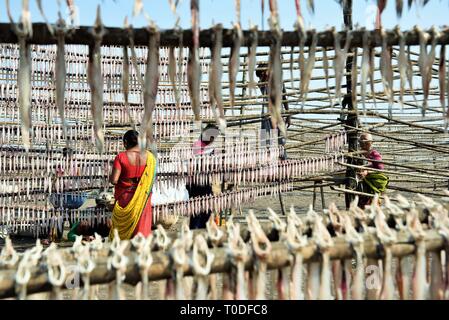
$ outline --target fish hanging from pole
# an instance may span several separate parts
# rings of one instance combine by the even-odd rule
[[[211,49],[212,55],[210,66],[209,81],[209,86],[210,106],[212,109],[216,118],[217,124],[219,127],[221,132],[224,132],[226,128],[226,123],[222,95],[222,76],[223,70],[221,58],[222,44],[223,37],[222,39],[223,26],[220,24],[214,26],[212,38],[213,46]]]
[[[389,106],[388,107],[388,111],[389,117],[392,117],[392,109],[394,102],[393,74],[392,61],[392,47],[387,45],[387,36],[385,31],[382,27],[381,31],[382,45],[382,50],[380,62],[380,66],[383,85],[385,94],[388,99]]]
[[[399,54],[398,61],[399,65],[400,83],[400,102],[401,108],[403,111],[404,105],[404,101],[405,89],[407,78],[407,59],[405,49],[405,38],[399,26],[398,25],[395,29],[398,35],[399,39]]]
[[[149,149],[156,155],[156,147],[153,134],[154,129],[153,126],[153,112],[156,105],[156,101],[160,74],[159,71],[159,60],[160,38],[160,33],[157,27],[153,24],[148,28],[149,36],[149,40],[146,71],[144,81],[144,88],[143,92],[144,98],[144,113],[140,130],[139,140],[140,142],[141,150],[145,150]]]
[[[283,81],[282,74],[281,49],[282,32],[280,28],[277,4],[277,0],[270,0],[270,10],[271,14],[270,19],[270,27],[273,35],[274,41],[271,46],[270,55],[268,88],[269,104],[269,112],[271,117],[271,121],[274,129],[279,128],[282,137],[286,137],[286,127],[281,113],[282,97],[282,85]]]
[[[38,8],[38,9],[46,24],[49,31],[53,36],[54,34],[54,30],[51,24],[49,23],[42,5],[42,0],[36,0],[36,1]]]
[[[403,11],[403,0],[396,0],[396,9],[397,17],[400,18],[402,17]]]
[[[248,65],[248,72],[249,76],[248,89],[251,97],[252,96],[257,86],[257,83],[254,78],[256,67],[256,57],[258,41],[258,31],[257,26],[252,25],[250,28],[251,41],[251,45],[249,46]]]
[[[72,26],[75,26],[75,23],[77,18],[77,14],[76,7],[74,1],[75,0],[66,0],[67,7],[69,8],[70,12],[70,18]]]
[[[65,101],[66,79],[65,47],[65,32],[66,27],[65,22],[60,15],[56,28],[57,45],[56,64],[55,68],[56,74],[56,103],[59,113],[63,130],[63,136],[66,141],[66,145],[68,146],[69,142],[67,134],[67,125],[65,115]]]
[[[22,142],[26,151],[29,151],[31,144],[30,132],[32,124],[31,104],[32,86],[31,70],[32,66],[31,53],[30,45],[27,43],[27,39],[32,37],[33,33],[33,30],[31,22],[31,15],[29,9],[29,0],[22,0],[22,5],[21,28],[16,24],[14,22],[10,10],[9,0],[6,0],[7,14],[14,31],[17,36],[19,45],[19,67],[17,79],[19,90],[18,99],[20,111],[21,128]]]
[[[243,33],[241,28],[240,17],[240,0],[235,0],[236,6],[236,11],[237,21],[234,25],[233,40],[233,44],[231,49],[231,53],[229,63],[229,69],[228,73],[229,77],[230,93],[230,105],[232,114],[234,114],[235,100],[235,92],[236,86],[237,76],[239,72],[240,64],[240,50],[243,39]]]
[[[130,70],[129,61],[128,46],[124,46],[123,48],[123,52],[122,71],[123,72],[122,77],[122,88],[124,100],[125,107],[125,111],[129,119],[130,123],[134,130],[136,129],[136,125],[131,113],[129,102],[129,90]],[[127,18],[125,18],[125,24],[124,22],[125,29],[129,27]]]
[[[377,0],[378,12],[377,11],[376,22],[376,29],[381,29],[382,27],[382,14],[385,9],[387,4],[387,0]]]
[[[348,54],[349,47],[352,39],[352,33],[347,29],[346,36],[346,40],[345,45],[343,49],[341,49],[341,36],[333,26],[332,31],[334,38],[334,42],[335,56],[333,65],[335,74],[336,94],[336,101],[341,104],[341,84]]]
[[[367,83],[370,70],[369,59],[370,52],[369,49],[369,33],[370,32],[365,29],[363,31],[363,52],[362,56],[361,79],[361,94],[363,110],[364,114],[366,114],[366,95]]]
[[[101,154],[104,150],[104,140],[103,123],[104,119],[103,108],[103,79],[101,67],[101,43],[104,33],[101,17],[101,10],[98,4],[97,11],[97,15],[95,25],[92,31],[94,39],[94,45],[89,47],[88,79],[91,92],[91,112],[94,124],[94,132],[96,148]]]
[[[296,9],[297,17],[295,24],[295,28],[298,33],[299,41],[299,49],[300,49],[298,61],[299,65],[300,79],[300,84],[299,88],[300,92],[300,99],[302,99],[304,94],[303,89],[304,88],[303,83],[305,76],[305,62],[304,53],[305,43],[307,38],[307,34],[305,28],[304,21],[301,10],[300,2],[299,0],[295,0],[295,5]]]
[[[191,0],[190,4],[192,20],[193,46],[189,48],[189,57],[187,69],[188,77],[188,85],[191,103],[195,118],[195,121],[200,121],[201,115],[200,95],[201,77],[201,72],[199,58],[199,31],[200,33],[199,24],[199,0]]]
[[[318,36],[316,32],[317,31],[313,29],[312,31],[311,29],[312,35],[312,43],[309,50],[309,53],[307,62],[305,66],[305,75],[301,82],[302,89],[301,92],[304,92],[304,97],[302,100],[301,110],[303,110],[306,102],[313,70],[315,65],[316,57],[316,51],[318,40]]]
[[[169,66],[168,68],[170,81],[172,85],[174,92],[175,100],[177,108],[181,108],[181,95],[180,93],[181,83],[179,80],[180,78],[182,82],[182,64],[183,36],[182,30],[179,26],[180,17],[177,13],[177,8],[179,1],[168,0],[171,9],[176,18],[176,22],[174,28],[175,33],[178,35],[180,40],[179,45],[179,60],[177,65],[174,46],[169,47]],[[180,76],[177,77],[178,73]]]

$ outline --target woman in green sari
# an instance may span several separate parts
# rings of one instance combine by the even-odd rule
[[[387,188],[389,182],[389,178],[383,173],[378,171],[373,171],[369,170],[370,168],[380,170],[384,170],[384,164],[380,161],[382,161],[382,157],[380,153],[372,147],[373,141],[372,135],[368,133],[363,133],[360,137],[360,146],[362,151],[364,151],[364,155],[370,163],[366,170],[359,171],[359,176],[363,179],[361,185],[362,189],[361,191],[365,193],[376,194],[382,194]],[[358,206],[363,209],[366,205],[370,205],[372,201],[373,197],[364,196],[360,196]]]

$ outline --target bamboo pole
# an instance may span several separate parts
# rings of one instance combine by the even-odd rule
[[[105,27],[105,34],[102,40],[102,45],[107,46],[125,46],[129,45],[129,33],[127,29],[123,28],[119,28]],[[48,45],[56,44],[57,40],[49,31],[46,23],[33,23],[33,36],[27,41],[31,44]],[[94,41],[90,26],[80,26],[71,33],[65,40],[66,44],[93,45]],[[177,30],[170,29],[168,30],[161,30],[161,39],[160,44],[162,47],[179,46],[180,35]],[[18,43],[17,37],[9,23],[0,23],[0,43]],[[149,33],[147,28],[137,28],[133,30],[135,46],[147,46],[149,39]],[[296,31],[284,31],[282,37],[282,46],[288,47],[297,46],[299,42],[299,33]],[[318,33],[318,47],[334,47],[334,39],[332,31],[328,30]],[[258,31],[258,47],[270,47],[273,37],[271,31]],[[212,40],[213,28],[200,31],[200,46],[209,48],[213,45]],[[406,45],[420,45],[419,34],[414,29],[404,32]],[[370,44],[375,47],[382,47],[382,39],[380,30],[369,31]],[[351,47],[362,47],[364,31],[358,30],[352,32]],[[234,29],[223,29],[223,47],[231,47],[233,44]],[[193,44],[193,35],[192,30],[182,30],[183,47],[191,47]],[[396,32],[394,31],[386,31],[387,43],[390,46],[394,46],[399,45],[399,38]],[[437,40],[437,44],[449,44],[449,29],[443,29]],[[242,42],[242,46],[247,46],[250,44],[251,34],[249,30],[243,31],[244,38]],[[306,47],[311,45],[313,36],[312,31],[307,31]],[[430,44],[435,36],[432,30],[427,30],[430,36],[427,44]],[[346,38],[346,32],[340,32],[342,38],[341,45],[344,45]]]
[[[172,266],[170,257],[164,252],[153,252],[153,262],[148,272],[150,282],[172,277]],[[284,242],[274,242],[266,261],[268,270],[279,269],[291,265],[291,253],[287,246]],[[115,280],[115,271],[108,269],[107,258],[103,255],[98,255],[95,268],[90,275],[90,284],[94,285],[110,283]],[[52,287],[49,281],[46,268],[32,268],[31,276],[27,286],[27,293],[31,294],[51,291]],[[16,270],[1,270],[0,299],[16,297],[14,276]],[[231,262],[226,248],[212,249],[215,257],[212,264],[211,273],[222,273],[231,271]],[[343,238],[334,238],[335,245],[330,249],[329,253],[331,260],[338,260],[349,259],[353,257],[353,250],[350,244]],[[391,247],[393,256],[400,257],[414,254],[416,249],[408,234],[403,233],[398,236],[398,242]],[[129,260],[125,274],[125,283],[135,285],[141,280],[139,271],[134,254],[130,254],[129,249],[126,253]],[[439,251],[444,249],[444,239],[435,231],[426,231],[426,251]],[[377,259],[382,258],[382,254],[379,250],[379,242],[369,235],[365,235],[364,250],[365,257]],[[319,261],[320,257],[315,244],[310,244],[302,249],[302,255],[305,263]],[[245,262],[245,270],[251,270],[255,262],[254,255],[250,255]],[[192,266],[188,263],[183,268],[184,276],[194,275]],[[70,256],[69,249],[60,249]]]

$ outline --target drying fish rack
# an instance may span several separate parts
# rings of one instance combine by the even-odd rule
[[[400,197],[396,199],[397,206],[388,200],[381,208],[376,203],[364,211],[357,208],[355,202],[349,212],[341,212],[333,205],[323,214],[318,214],[310,209],[306,217],[300,218],[292,210],[285,220],[269,209],[269,222],[259,222],[251,211],[243,225],[229,220],[225,228],[219,228],[211,218],[205,231],[190,231],[185,224],[180,232],[167,234],[161,226],[148,240],[139,236],[131,241],[121,241],[116,236],[111,243],[103,243],[99,236],[91,243],[82,243],[80,236],[71,248],[57,248],[54,244],[44,250],[40,243],[22,253],[16,253],[8,239],[0,257],[0,298],[16,297],[23,299],[34,293],[51,292],[53,298],[62,298],[61,290],[71,289],[85,299],[93,299],[98,292],[94,289],[96,285],[108,284],[114,293],[110,298],[123,299],[121,286],[125,284],[137,286],[136,295],[142,299],[148,299],[149,285],[155,281],[166,280],[168,289],[172,284],[174,291],[164,290],[165,298],[183,299],[188,298],[202,299],[227,297],[233,299],[251,298],[266,299],[265,291],[268,281],[264,272],[275,270],[282,288],[277,294],[277,299],[395,299],[398,295],[415,299],[442,299],[449,288],[444,287],[448,264],[440,259],[443,251],[448,258],[448,220],[449,194],[440,203],[423,196],[413,201]],[[392,259],[399,259],[397,263],[410,256],[415,257],[415,263],[409,262],[409,270],[424,283],[428,277],[442,277],[431,282],[430,288],[421,293],[414,286],[411,294],[397,288],[394,282]],[[368,287],[364,282],[376,268],[380,287]],[[348,296],[339,296],[344,285],[337,278],[346,272],[346,276],[351,275],[353,280],[347,279]],[[245,283],[245,272],[250,274],[251,281],[258,279],[254,294]],[[74,278],[77,273],[82,279],[77,288],[68,288],[66,280]],[[223,285],[223,295],[210,287],[217,284],[216,274],[221,274]],[[205,288],[196,292],[186,292],[189,281]],[[310,278],[313,274],[312,265],[318,266],[317,288]],[[432,272],[426,269],[426,263],[418,263],[426,260],[426,253],[433,258],[429,260]],[[404,270],[395,268],[399,275],[410,279],[411,275]],[[396,221],[396,229],[388,227],[392,218]],[[386,286],[392,286],[394,292],[386,295]],[[321,293],[314,297],[312,291],[328,292],[329,296]],[[294,275],[299,276],[297,267],[303,280],[293,279]],[[299,287],[291,287],[290,281]]]
[[[197,121],[216,123],[215,108],[210,102],[209,78],[218,28],[203,30],[163,30],[105,28],[100,44],[88,27],[81,27],[61,37],[50,34],[47,24],[32,24],[33,35],[26,40],[30,50],[31,78],[31,149],[26,151],[22,144],[21,99],[19,84],[20,63],[27,46],[22,35],[16,34],[10,24],[0,24],[0,149],[0,225],[15,230],[32,230],[36,236],[53,228],[62,228],[64,218],[95,222],[110,216],[103,208],[64,212],[49,207],[47,201],[50,194],[108,189],[107,176],[115,156],[122,147],[121,136],[127,129],[140,127],[148,101],[144,96],[140,79],[149,71],[160,74],[152,117],[160,167],[155,188],[161,189],[191,183],[231,182],[240,188],[238,192],[155,207],[155,218],[171,214],[194,215],[205,205],[220,210],[228,210],[265,196],[308,187],[303,182],[312,181],[318,186],[333,187],[336,192],[354,193],[351,189],[334,188],[338,176],[345,169],[347,177],[361,167],[361,158],[356,146],[357,134],[369,131],[376,139],[375,146],[382,154],[390,181],[389,189],[440,197],[448,187],[449,140],[446,131],[448,116],[445,48],[449,41],[449,30],[363,30],[318,32],[299,29],[281,33],[274,23],[271,31],[244,30],[240,44],[236,45],[238,29],[223,29],[221,47],[231,48],[230,54],[219,53],[224,75],[230,76],[234,57],[240,57],[234,80],[219,81],[227,127],[226,136],[216,139],[216,152],[224,151],[224,155],[193,157],[190,146],[199,136]],[[141,281],[167,280],[170,288],[172,275],[193,276],[203,290],[206,274],[222,273],[227,298],[263,297],[263,288],[258,288],[256,297],[242,289],[243,269],[256,277],[263,277],[264,267],[279,273],[284,284],[277,298],[307,297],[329,299],[332,286],[330,271],[323,267],[319,274],[330,281],[320,284],[324,293],[321,297],[294,287],[287,295],[286,276],[299,257],[315,274],[328,258],[336,262],[361,258],[353,253],[362,252],[369,261],[355,264],[385,269],[388,258],[410,256],[422,259],[422,247],[433,253],[447,252],[447,222],[437,214],[447,215],[441,207],[426,208],[434,215],[430,220],[422,205],[419,209],[422,224],[428,228],[424,234],[415,230],[418,223],[408,225],[413,234],[402,230],[395,240],[388,241],[389,229],[381,222],[415,219],[414,214],[397,211],[391,204],[381,209],[386,215],[385,221],[377,208],[368,209],[369,223],[376,226],[373,234],[367,226],[361,240],[340,235],[330,239],[314,215],[305,217],[321,228],[303,230],[294,221],[287,222],[288,231],[299,237],[292,247],[283,237],[279,222],[259,225],[270,241],[271,251],[262,258],[250,235],[264,237],[253,220],[250,233],[242,224],[241,242],[229,222],[220,241],[215,234],[202,234],[211,248],[205,249],[200,239],[189,247],[184,258],[179,239],[193,242],[188,231],[165,238],[160,228],[151,240],[105,244],[98,239],[89,245],[75,243],[72,249],[49,248],[44,258],[40,246],[16,256],[8,241],[0,259],[0,297],[26,298],[28,294],[51,291],[58,298],[62,268],[74,267],[82,273],[83,299],[94,296],[88,285],[108,284],[117,288],[115,298],[121,298],[120,287],[123,282],[134,285]],[[278,81],[286,88],[272,88],[277,95],[276,106],[267,107],[270,96],[254,91],[253,74],[259,62],[268,62],[284,75]],[[285,147],[280,147],[276,136],[268,136],[269,149],[258,131],[261,123],[273,115],[273,109],[279,116],[292,118]],[[98,102],[88,78],[88,65],[95,54],[99,58],[98,73],[103,76],[96,85],[103,101],[101,123],[91,115],[92,101]],[[64,140],[56,93],[62,77],[57,74],[58,47],[62,50],[66,68],[63,100],[68,136]],[[199,45],[196,79],[202,79],[194,92],[189,91],[187,67],[189,54]],[[203,269],[189,265],[194,249],[215,255],[213,261]],[[391,298],[390,293],[378,288],[367,292],[352,292],[360,298]],[[177,91],[170,82],[170,56],[173,52],[177,63]],[[105,132],[103,153],[97,151],[96,129]],[[342,229],[340,220],[324,215],[336,234]],[[158,61],[151,54],[149,46],[159,36]],[[346,75],[346,93],[353,102],[343,106],[342,80]],[[71,159],[63,159],[61,152],[66,145],[74,150]],[[177,293],[163,296],[183,298],[180,281],[174,283]],[[351,218],[363,220],[364,215],[353,207],[349,213]],[[288,161],[271,161],[287,150]],[[185,294],[204,299],[204,290],[195,295],[186,290]],[[247,243],[244,260],[237,252],[243,249],[242,243]],[[289,110],[280,110],[280,102],[289,104]],[[300,241],[300,236],[307,232],[313,235]],[[173,248],[181,249],[174,260]],[[435,298],[437,289],[433,287],[430,296]],[[420,286],[425,281],[420,268]],[[338,289],[333,296],[340,300]],[[309,289],[317,291],[311,281]],[[236,242],[227,240],[231,234]]]

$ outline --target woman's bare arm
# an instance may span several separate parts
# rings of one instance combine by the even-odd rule
[[[118,181],[120,176],[121,170],[114,167],[113,166],[111,174],[109,178],[110,183],[114,185],[116,185]]]

